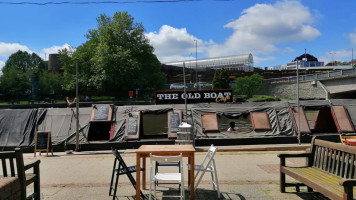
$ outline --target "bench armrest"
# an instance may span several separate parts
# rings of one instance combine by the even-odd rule
[[[280,166],[286,166],[286,158],[302,158],[304,157],[309,159],[310,161],[310,157],[313,155],[310,153],[300,153],[296,154],[279,154],[278,156],[280,159]]]
[[[36,160],[36,161],[31,162],[25,165],[24,164],[24,169],[25,171],[31,168],[38,168],[40,163],[40,160]]]
[[[282,160],[282,158],[286,158],[301,157],[310,157],[311,155],[311,153],[300,153],[298,154],[278,154],[278,158],[279,156]]]
[[[345,187],[346,186],[347,187],[352,186],[356,186],[356,179],[341,179],[339,183],[340,185]]]

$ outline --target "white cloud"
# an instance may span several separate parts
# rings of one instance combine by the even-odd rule
[[[176,59],[181,59],[186,60],[191,53],[195,55],[196,49],[196,45],[195,40],[197,41],[198,51],[200,52],[204,51],[204,42],[196,37],[195,37],[187,32],[186,28],[182,28],[180,29],[172,27],[167,25],[163,25],[160,29],[158,33],[156,32],[151,32],[145,35],[150,40],[150,44],[155,48],[155,53],[158,57],[161,62],[180,61]],[[212,43],[212,41],[208,41],[207,43]]]
[[[278,59],[274,56],[270,56],[264,57],[254,56],[254,64],[257,65],[255,64],[260,64],[262,62],[268,61],[272,61]]]
[[[232,29],[233,33],[221,44],[217,44],[213,41],[204,41],[189,33],[186,28],[175,28],[168,25],[162,26],[158,32],[151,32],[146,35],[155,49],[155,53],[161,62],[186,60],[187,56],[195,57],[195,44],[194,40],[198,40],[198,49],[199,53],[212,57],[233,55],[251,53],[255,56],[259,55],[257,62],[274,58],[267,55],[277,52],[293,52],[293,48],[287,47],[280,49],[277,44],[313,40],[321,34],[317,29],[312,26],[316,18],[320,18],[320,14],[304,6],[298,1],[291,1],[279,1],[274,4],[257,4],[244,10],[239,18],[225,25],[224,28]],[[262,55],[266,56],[264,59]]]
[[[298,42],[313,39],[320,35],[320,32],[312,26],[314,19],[312,14],[308,8],[304,6],[298,1],[280,1],[273,5],[269,4],[257,4],[243,11],[240,18],[225,25],[224,27],[233,29],[233,34],[228,38],[224,44],[216,45],[209,50],[209,56],[218,56],[230,54],[248,53],[252,52],[255,54],[270,54],[280,49],[275,45],[286,42]]]
[[[16,52],[20,50],[22,51],[26,51],[30,53],[32,53],[28,47],[17,43],[8,43],[0,42],[0,56],[3,57],[7,57]]]
[[[35,53],[41,57],[42,59],[47,60],[49,54],[56,53],[58,53],[58,50],[66,48],[70,48],[72,47],[68,44],[67,43],[62,45],[63,46],[54,46],[47,48],[42,49],[40,52],[37,52],[30,50],[30,48],[26,46],[16,43],[8,43],[0,42],[0,71],[5,65],[5,63],[8,58],[11,54],[15,53],[20,50],[23,51],[25,51],[29,53]]]
[[[347,62],[351,61],[352,57],[352,51],[350,48],[349,50],[341,49],[342,50],[332,51],[327,52],[317,60],[325,62],[325,64],[326,64],[333,61],[343,61]]]
[[[5,66],[5,62],[0,60],[0,70]]]
[[[68,44],[66,43],[61,46],[54,46],[47,48],[42,49],[40,53],[37,54],[45,60],[48,60],[48,55],[51,54],[57,54],[59,50],[66,48],[69,49],[73,48]]]

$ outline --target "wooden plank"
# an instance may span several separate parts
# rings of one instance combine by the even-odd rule
[[[353,178],[354,163],[354,159],[355,155],[354,154],[350,154],[349,163],[348,173],[347,178]]]

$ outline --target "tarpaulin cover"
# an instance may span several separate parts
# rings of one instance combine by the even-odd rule
[[[174,110],[181,110],[184,119],[191,123],[193,127],[193,132],[196,138],[221,137],[262,137],[285,136],[296,136],[296,132],[292,120],[291,114],[289,110],[290,106],[297,106],[295,101],[289,102],[272,102],[250,103],[207,103],[199,104],[145,105],[121,106],[114,106],[112,121],[108,122],[114,127],[111,140],[101,142],[121,142],[125,140],[124,135],[127,124],[126,119],[128,112],[133,111],[139,112],[143,115],[148,114],[162,114]],[[76,127],[75,108],[49,108],[45,109],[8,109],[0,110],[0,147],[11,146],[34,146],[34,135],[36,131],[51,131],[52,135],[52,143],[56,145],[75,144],[76,140]],[[223,116],[229,119],[236,119],[248,117],[251,112],[264,112],[267,114],[271,124],[271,130],[248,130],[231,134],[224,134],[224,130],[218,130],[217,132],[209,133],[203,132],[202,127],[201,114],[206,113],[215,113],[219,118]],[[353,126],[356,124],[356,100],[322,100],[318,101],[300,101],[300,106],[309,109],[315,109],[315,110],[333,105],[344,105],[350,116]],[[79,143],[84,144],[89,143],[88,138],[90,127],[90,117],[91,107],[79,109],[80,116],[79,117]],[[146,122],[143,119],[140,126]]]
[[[46,109],[7,109],[3,110],[0,110],[0,147],[19,147],[34,146],[34,132],[36,128],[38,121],[44,117],[46,113]]]
[[[44,119],[38,124],[37,131],[51,131],[52,141],[53,145],[60,144],[64,144],[66,143],[71,144],[75,144],[76,126],[76,112],[75,108],[48,108]],[[89,127],[90,115],[91,108],[79,108],[79,143],[81,144],[88,143],[87,139]]]
[[[209,137],[209,133],[204,133],[202,129],[202,123],[200,117],[201,113],[215,113],[221,116],[225,116],[232,119],[234,118],[236,119],[244,115],[249,115],[250,112],[266,112],[270,120],[272,130],[256,131],[252,129],[245,132],[242,132],[231,135],[233,137],[255,137],[268,136],[291,135],[295,135],[295,134],[290,115],[288,111],[288,103],[282,102],[262,102],[260,103],[252,103],[230,104],[196,104],[191,108],[193,121],[194,132],[197,137]]]

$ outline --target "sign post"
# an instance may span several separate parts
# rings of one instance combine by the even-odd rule
[[[36,153],[39,152],[41,156],[41,152],[43,151],[47,152],[46,156],[48,156],[48,152],[51,151],[53,157],[53,148],[51,138],[51,132],[49,131],[38,131],[37,133],[36,131],[35,140],[34,153],[34,157],[36,157]]]

